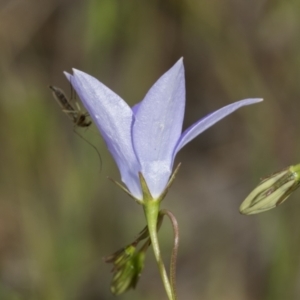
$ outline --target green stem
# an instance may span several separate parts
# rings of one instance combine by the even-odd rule
[[[158,238],[157,233],[157,224],[159,212],[159,208],[160,202],[158,201],[147,201],[144,205],[144,210],[147,221],[148,227],[149,232],[154,253],[158,266],[161,277],[169,300],[175,300],[175,299],[169,279],[162,259],[160,251]]]

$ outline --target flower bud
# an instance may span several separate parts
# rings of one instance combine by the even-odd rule
[[[273,208],[284,202],[291,194],[295,190],[299,187],[300,183],[300,164],[293,166],[291,166],[273,174],[268,177],[262,179],[260,183],[249,195],[243,202],[240,207],[240,212],[247,215],[259,213]]]
[[[125,292],[131,288],[135,288],[144,266],[145,253],[146,247],[138,251],[136,249],[137,242],[134,243],[125,247],[111,255],[105,258],[105,262],[114,264],[113,271],[113,276],[111,284],[111,292],[115,295],[119,295]]]
[[[119,295],[125,292],[131,288],[135,288],[137,283],[139,279],[144,266],[145,252],[141,251],[136,253],[131,257],[127,261],[122,267],[115,269],[114,275],[111,284],[111,292],[115,295]]]

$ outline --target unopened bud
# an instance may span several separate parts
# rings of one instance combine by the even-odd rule
[[[111,292],[115,295],[119,295],[125,292],[131,288],[135,288],[143,270],[144,266],[145,255],[148,248],[150,244],[150,239],[147,240],[139,250],[137,250],[137,246],[139,242],[147,237],[148,231],[147,226],[140,234],[136,240],[132,243],[112,254],[104,258],[104,261],[108,263],[112,263],[114,266],[112,270],[113,274],[111,285]]]
[[[113,271],[113,276],[111,284],[111,292],[115,295],[119,295],[125,292],[131,288],[135,288],[144,266],[145,252],[147,247],[140,249],[142,250],[137,251],[136,248],[137,242],[131,244],[109,256],[105,258],[105,262],[114,264]]]
[[[300,183],[300,164],[293,166],[291,166],[273,174],[268,177],[262,179],[260,183],[249,195],[243,202],[240,207],[240,212],[247,215],[259,213],[273,208],[284,202],[291,194],[295,190],[299,187]]]
[[[129,259],[127,261],[122,267],[116,269],[111,283],[111,292],[115,295],[119,295],[125,292],[131,288],[135,288],[137,283],[139,279],[144,266],[145,252],[141,251],[143,252],[138,252],[136,253]]]

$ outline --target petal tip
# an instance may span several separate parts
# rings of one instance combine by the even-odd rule
[[[248,99],[244,99],[237,102],[237,103],[241,103],[243,107],[245,105],[249,105],[261,102],[265,99],[262,98],[246,98]]]
[[[265,99],[261,98],[252,98],[248,99],[251,103],[252,104],[258,103],[263,101]]]
[[[63,73],[70,82],[73,76],[69,73],[65,71]]]
[[[73,74],[75,75],[77,73],[81,73],[83,72],[75,68],[72,68]]]
[[[179,59],[175,64],[174,66],[178,66],[179,68],[183,67],[184,63],[183,65],[183,57],[179,58]]]

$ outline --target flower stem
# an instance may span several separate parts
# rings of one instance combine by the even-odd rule
[[[146,201],[148,202],[144,204],[144,210],[147,221],[148,227],[149,232],[154,253],[158,266],[161,277],[169,300],[175,300],[175,297],[173,293],[172,287],[169,280],[163,261],[161,255],[157,233],[157,223],[158,219],[160,202],[158,201]]]
[[[161,215],[167,215],[171,222],[173,228],[174,236],[174,243],[171,257],[170,266],[170,281],[172,288],[174,299],[177,299],[176,286],[176,266],[177,258],[179,243],[179,229],[177,220],[173,213],[168,210],[164,209],[163,208],[160,212]]]

